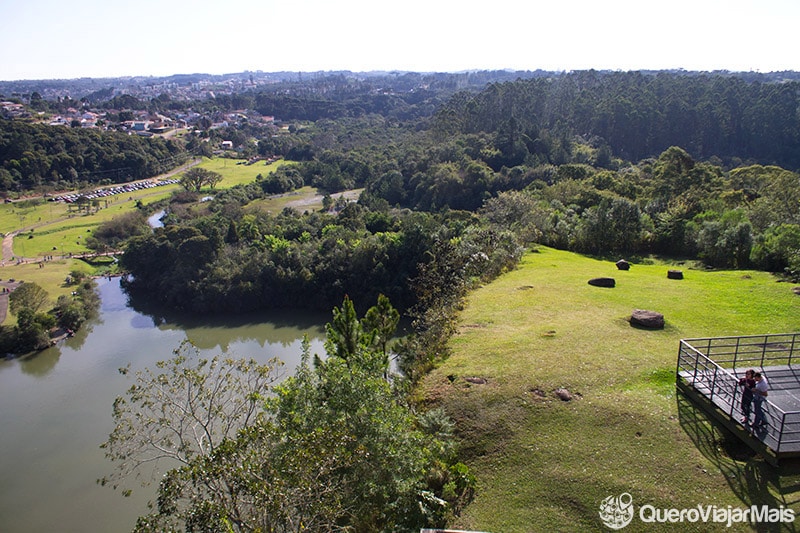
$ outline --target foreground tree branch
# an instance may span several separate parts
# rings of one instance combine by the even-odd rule
[[[188,466],[197,456],[209,456],[223,440],[234,438],[239,430],[250,425],[262,408],[271,386],[280,376],[278,369],[282,362],[273,359],[267,364],[260,364],[255,361],[216,357],[209,360],[200,358],[197,348],[186,340],[176,351],[172,360],[157,362],[155,370],[147,369],[136,373],[135,382],[124,395],[114,401],[113,416],[116,427],[103,446],[107,457],[118,464],[116,472],[100,482],[112,482],[116,488],[120,480],[133,475],[145,485],[150,479],[141,479],[141,467],[169,459],[171,468],[176,462]],[[129,372],[126,368],[119,371],[125,375]]]

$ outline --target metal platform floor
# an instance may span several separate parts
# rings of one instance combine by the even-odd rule
[[[800,456],[800,366],[784,366],[751,367],[765,377],[769,386],[769,394],[764,406],[765,419],[767,426],[753,430],[741,423],[741,388],[736,384],[748,368],[725,369],[726,376],[711,378],[701,372],[697,375],[690,371],[679,371],[679,385],[681,380],[693,391],[724,413],[728,419],[723,421],[736,426],[743,431],[736,432],[745,438],[756,439],[771,450],[777,458],[795,456]],[[754,414],[751,407],[751,421]]]

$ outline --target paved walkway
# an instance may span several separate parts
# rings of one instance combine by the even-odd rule
[[[4,322],[8,313],[9,297],[10,293],[20,285],[20,282],[0,281],[0,325]]]
[[[5,261],[10,261],[13,256],[13,238],[17,235],[17,231],[11,232],[5,235],[2,242],[2,266],[5,266]]]
[[[8,293],[3,292],[0,296],[0,325],[4,322],[7,316],[9,297]]]

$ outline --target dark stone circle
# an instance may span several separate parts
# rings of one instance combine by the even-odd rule
[[[627,260],[621,259],[615,263],[619,271],[620,270],[626,271],[630,269],[630,264]]]
[[[664,315],[654,311],[635,309],[632,314],[630,320],[631,325],[649,329],[663,329],[665,324]]]
[[[593,286],[611,288],[615,287],[615,279],[608,277],[599,277],[597,278],[593,278],[588,281],[589,284]]]
[[[668,270],[667,275],[668,279],[679,279],[677,280],[683,279],[683,272],[680,270]]]

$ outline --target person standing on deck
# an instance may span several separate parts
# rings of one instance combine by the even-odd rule
[[[766,425],[764,419],[763,404],[768,395],[768,382],[758,371],[753,376],[756,384],[753,393],[753,398],[755,405],[755,415],[753,427],[756,428]]]
[[[741,408],[743,416],[741,421],[746,427],[749,423],[749,420],[754,393],[753,391],[756,384],[753,377],[755,372],[753,369],[748,369],[745,373],[744,377],[740,378],[739,385],[743,387],[741,402]]]

